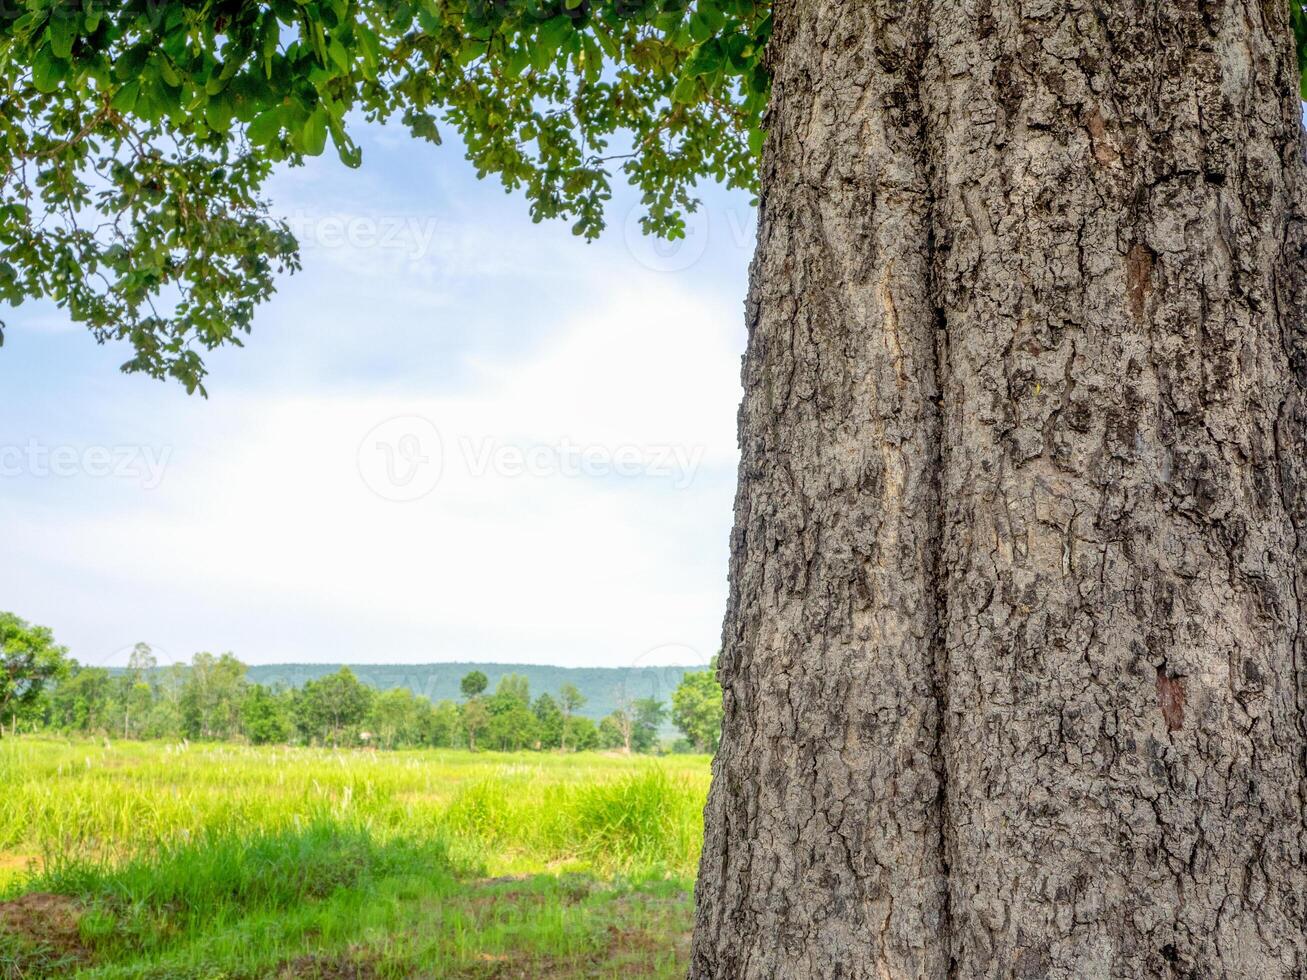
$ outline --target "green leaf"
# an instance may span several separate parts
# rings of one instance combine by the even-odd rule
[[[405,113],[404,120],[413,135],[437,145],[441,144],[442,140],[435,119],[428,113],[411,110]]]
[[[176,87],[180,87],[182,82],[180,77],[168,58],[162,57],[156,61],[158,71],[160,76],[169,86]]]
[[[53,54],[64,61],[70,60],[73,44],[77,35],[78,17],[72,8],[59,4],[52,10],[47,32]]]
[[[270,12],[263,14],[261,41],[262,60],[266,76],[271,78],[273,61],[277,54],[280,40],[280,28],[278,18]]]
[[[558,15],[540,25],[538,37],[539,44],[549,53],[551,57],[559,51],[564,41],[574,30],[571,18],[564,15]]]
[[[333,143],[337,150],[338,156],[342,163],[351,168],[356,168],[362,164],[362,152],[349,138],[339,120],[328,117],[328,129]]]
[[[367,25],[356,25],[355,32],[364,66],[367,70],[367,77],[374,80],[381,60],[380,45],[376,34]]]
[[[342,43],[334,36],[329,43],[328,50],[332,60],[342,73],[349,74],[352,64],[350,57]]]
[[[272,108],[264,111],[255,117],[247,128],[246,134],[248,141],[257,146],[268,146],[278,139],[281,128],[281,112],[279,108]]]
[[[679,80],[672,92],[673,101],[682,104],[690,104],[698,100],[699,92],[699,87],[695,78],[687,75]]]
[[[52,50],[52,45],[48,43],[41,46],[37,51],[32,63],[32,80],[38,91],[48,94],[53,93],[70,73],[70,67],[68,62],[57,57]]]
[[[232,107],[228,99],[222,96],[218,96],[210,99],[205,108],[205,119],[210,128],[216,132],[225,133],[230,130],[233,113]]]
[[[117,111],[123,113],[129,113],[133,111],[139,94],[140,84],[138,80],[131,80],[121,85],[114,94],[111,100],[111,106]]]
[[[488,46],[485,42],[471,41],[465,41],[458,53],[456,61],[460,67],[465,67],[486,54]]]
[[[687,61],[684,71],[687,76],[698,77],[712,74],[721,69],[723,62],[721,49],[715,38],[697,47]]]
[[[322,154],[326,144],[328,112],[324,107],[318,106],[306,119],[301,130],[301,137],[305,152],[312,157]]]
[[[145,67],[151,52],[150,45],[142,43],[130,47],[117,58],[114,64],[114,73],[117,78],[124,81],[138,78]]]
[[[439,17],[436,11],[430,8],[429,4],[421,3],[417,14],[419,25],[423,32],[429,35],[437,35],[445,24]]]
[[[702,42],[715,35],[721,31],[725,24],[725,16],[718,5],[714,0],[699,0],[690,21],[690,29],[691,35],[697,42]]]
[[[620,49],[608,29],[598,22],[594,22],[594,34],[603,50],[607,56],[615,60],[620,56]]]

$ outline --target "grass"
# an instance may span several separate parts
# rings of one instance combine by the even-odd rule
[[[668,977],[684,975],[690,886],[698,851],[709,766],[702,756],[656,760],[598,755],[499,754],[431,751],[386,753],[21,739],[0,744],[0,977]]]

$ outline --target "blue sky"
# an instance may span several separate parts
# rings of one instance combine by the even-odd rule
[[[125,350],[101,346],[49,304],[5,311],[6,344],[0,351],[0,607],[49,626],[83,663],[122,663],[134,642],[150,642],[163,663],[229,649],[251,664],[287,661],[422,662],[471,659],[591,666],[706,662],[719,642],[736,463],[735,421],[744,333],[742,309],[754,224],[747,196],[709,188],[688,240],[672,247],[640,237],[632,194],[617,194],[604,238],[587,246],[562,223],[531,224],[524,200],[476,177],[457,148],[413,143],[398,129],[363,130],[364,167],[350,172],[329,155],[276,177],[269,197],[302,237],[305,267],[263,308],[245,348],[212,355],[207,402],[170,385],[119,373]]]

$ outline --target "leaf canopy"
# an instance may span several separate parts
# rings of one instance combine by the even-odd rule
[[[274,218],[261,192],[273,169],[333,150],[348,167],[362,159],[349,130],[360,121],[398,121],[415,136],[439,144],[445,132],[457,132],[476,171],[526,195],[532,219],[563,218],[588,239],[599,233],[616,178],[640,191],[646,233],[682,237],[700,178],[754,190],[769,80],[762,54],[771,31],[771,3],[761,0],[205,0],[15,0],[0,6],[0,303],[51,298],[102,341],[125,340],[133,352],[124,369],[181,381],[189,391],[203,390],[205,352],[240,340],[250,329],[255,307],[273,292],[278,274],[299,269],[298,245],[286,224]],[[1290,0],[1300,66],[1307,73],[1307,13]]]
[[[21,0],[0,6],[0,300],[15,306],[31,298],[52,298],[102,341],[127,340],[134,354],[124,367],[203,391],[204,353],[248,334],[256,305],[272,293],[277,274],[299,268],[298,245],[286,224],[273,217],[261,189],[277,164],[296,165],[331,148],[350,167],[362,158],[349,130],[360,121],[398,121],[415,136],[434,142],[456,131],[478,173],[526,195],[533,219],[566,218],[579,236],[597,236],[618,174],[642,193],[644,230],[669,237],[682,236],[697,179],[712,178],[734,187],[753,188],[768,79],[761,59],[770,26],[769,5],[749,0],[216,0],[184,4],[159,0]]]

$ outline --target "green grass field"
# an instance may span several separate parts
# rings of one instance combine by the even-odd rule
[[[0,978],[488,977],[672,977],[684,975],[691,915],[690,890],[700,843],[709,769],[707,757],[633,758],[600,755],[500,754],[451,751],[379,752],[73,741],[28,737],[0,740]]]

